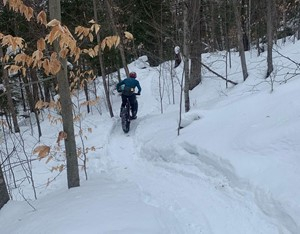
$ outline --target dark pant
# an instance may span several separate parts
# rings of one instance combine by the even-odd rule
[[[134,94],[130,95],[132,96],[127,96],[122,94],[122,103],[121,107],[125,107],[126,105],[127,99],[129,100],[131,109],[132,115],[135,116],[137,111],[136,100],[136,95]]]

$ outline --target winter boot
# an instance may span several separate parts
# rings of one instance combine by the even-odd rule
[[[138,113],[134,110],[132,110],[131,120],[132,119],[136,119],[137,118],[136,114]]]

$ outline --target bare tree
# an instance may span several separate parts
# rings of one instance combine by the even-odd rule
[[[273,70],[272,50],[273,48],[273,15],[274,1],[272,0],[266,0],[267,6],[267,71],[266,78],[268,78],[269,77]]]
[[[189,15],[190,19],[190,25],[191,43],[190,48],[191,46],[190,55],[191,63],[190,86],[190,90],[191,90],[198,85],[201,81],[201,55],[202,51],[201,44],[201,38],[200,29],[201,31],[200,22],[200,13],[201,1],[191,1],[191,10]]]
[[[12,117],[13,122],[14,126],[14,130],[16,133],[20,132],[20,130],[17,118],[16,110],[15,110],[13,101],[12,96],[11,88],[9,80],[8,73],[7,69],[4,68],[6,64],[3,61],[2,66],[2,70],[3,80],[6,90],[7,101],[9,113]],[[0,45],[0,58],[2,59],[4,55],[3,50],[3,49]]]
[[[241,19],[238,5],[240,5],[237,0],[232,0],[235,17],[236,24],[237,30],[237,40],[241,63],[243,75],[244,82],[247,79],[248,75],[246,62],[245,55],[245,51],[243,43],[243,35],[242,30]]]
[[[98,53],[100,68],[101,66],[101,72],[103,83],[106,99],[106,100],[110,114],[111,118],[112,117],[115,115],[113,113],[111,101],[110,102],[109,89],[106,80],[106,73],[104,65],[103,57],[102,52],[100,49]],[[93,0],[94,16],[95,22],[98,23],[97,8],[96,0]],[[100,32],[98,32],[97,35],[97,41],[99,45],[101,41],[100,35]]]
[[[189,9],[190,6],[188,4],[186,0],[183,5],[184,5],[183,14],[183,30],[184,34],[183,41],[183,46],[184,74],[185,81],[184,83],[184,87],[185,107],[185,112],[188,112],[190,109],[189,88],[190,86],[190,78],[189,80],[190,72],[189,64],[190,56],[190,35],[188,19]]]
[[[112,28],[113,28],[114,33],[120,37],[120,43],[118,47],[120,52],[123,65],[126,75],[129,76],[129,69],[128,69],[125,55],[123,39],[124,38],[123,35],[120,31],[116,25],[112,9],[113,5],[111,0],[105,0],[105,5],[106,3],[108,13]]]

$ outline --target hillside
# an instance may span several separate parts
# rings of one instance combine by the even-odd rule
[[[291,42],[276,48],[281,54],[274,52],[274,75],[270,78],[265,80],[266,64],[266,54],[257,57],[254,50],[247,54],[249,78],[243,83],[238,53],[232,53],[232,67],[228,69],[228,78],[239,83],[226,88],[226,82],[203,68],[203,82],[191,92],[191,111],[182,115],[183,121],[179,137],[177,133],[179,113],[179,82],[182,72],[182,63],[176,70],[176,102],[173,106],[170,88],[170,62],[166,62],[159,67],[149,67],[141,68],[140,63],[136,61],[129,65],[130,70],[137,72],[142,88],[142,95],[138,97],[139,105],[138,119],[132,121],[131,130],[127,135],[122,132],[118,115],[120,106],[120,96],[112,95],[113,106],[116,117],[111,119],[105,109],[105,105],[100,106],[101,115],[96,111],[84,116],[82,123],[83,129],[93,129],[85,132],[85,147],[93,147],[97,150],[88,152],[88,180],[84,180],[84,171],[81,172],[81,187],[68,190],[66,184],[66,173],[50,172],[51,167],[59,163],[53,160],[46,164],[46,160],[34,161],[33,168],[38,194],[38,200],[32,200],[32,193],[29,185],[24,184],[21,189],[13,191],[17,201],[10,201],[0,212],[0,229],[2,234],[73,234],[77,233],[102,234],[201,234],[300,234],[300,189],[298,181],[300,177],[300,101],[300,83],[298,66],[300,50],[299,42],[295,44]],[[203,62],[216,72],[225,76],[225,64],[224,53],[203,54]],[[45,117],[41,129],[53,129],[44,133],[41,142],[55,148],[59,124],[51,125]],[[28,153],[32,151],[35,142],[29,131],[23,131]],[[163,109],[162,114],[158,88],[160,69],[165,88],[162,103]],[[46,187],[49,178],[55,179]],[[30,205],[24,200],[20,194],[27,198]],[[24,125],[23,130],[30,127]]]

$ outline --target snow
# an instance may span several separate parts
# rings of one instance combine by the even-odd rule
[[[142,95],[138,97],[139,105],[138,119],[131,121],[131,129],[127,135],[122,132],[119,116],[120,96],[112,95],[113,108],[116,117],[110,118],[104,104],[93,108],[92,114],[85,114],[81,124],[84,131],[85,147],[96,148],[88,152],[88,181],[81,170],[81,187],[67,189],[65,169],[62,173],[48,171],[59,162],[53,161],[46,164],[46,159],[33,161],[33,170],[38,199],[34,201],[30,185],[22,184],[21,188],[12,191],[14,199],[8,202],[0,211],[1,234],[69,234],[83,233],[100,234],[240,234],[300,234],[300,228],[300,154],[300,81],[299,76],[293,76],[298,66],[290,60],[299,61],[300,47],[298,42],[294,44],[290,42],[275,49],[292,60],[287,59],[274,52],[274,74],[270,79],[264,79],[266,68],[266,52],[257,58],[254,51],[247,53],[247,59],[249,78],[243,82],[239,57],[237,53],[232,53],[232,67],[228,69],[228,78],[239,83],[236,87],[229,84],[227,89],[224,81],[203,68],[203,82],[190,92],[191,104],[190,112],[182,114],[180,134],[177,134],[179,115],[179,83],[182,73],[183,63],[173,72],[176,89],[175,94],[175,105],[171,104],[170,81],[170,61],[158,67],[140,66],[147,59],[143,57],[129,65],[130,71],[136,71],[142,88]],[[43,133],[41,144],[49,144],[52,150],[56,149],[58,160],[61,153],[57,148],[56,137],[61,128],[60,121],[53,125],[44,117],[42,124]],[[225,52],[212,54],[203,54],[203,62],[216,72],[225,76]],[[28,150],[32,152],[35,142],[30,131],[26,131],[24,137]],[[159,70],[163,74],[161,82],[166,86],[161,106],[159,95]],[[47,187],[46,183],[49,178],[54,179]],[[99,95],[103,95],[103,91],[99,89]],[[81,140],[77,137],[79,146]],[[81,112],[87,111],[82,107]]]

